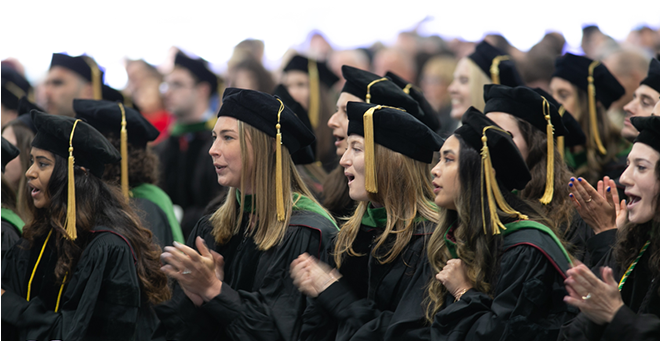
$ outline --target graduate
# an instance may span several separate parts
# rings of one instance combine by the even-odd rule
[[[20,239],[24,222],[17,213],[16,204],[16,195],[7,182],[4,175],[6,165],[18,156],[21,151],[3,137],[2,140],[2,203],[1,214],[2,218],[1,227],[1,254],[3,259],[5,254],[14,243]]]
[[[441,147],[443,140],[428,127],[411,115],[397,108],[358,102],[349,102],[347,106],[348,120],[348,148],[340,162],[345,171],[352,199],[359,203],[356,211],[342,227],[334,241],[325,254],[322,262],[307,254],[301,256],[291,264],[291,275],[299,289],[312,299],[313,304],[304,314],[302,340],[357,340],[428,339],[428,327],[424,318],[423,299],[424,288],[430,276],[425,247],[440,214],[434,204],[429,172],[434,151]]]
[[[162,324],[156,336],[179,340],[297,340],[300,332],[302,314],[306,306],[305,296],[296,288],[288,274],[289,264],[301,254],[308,253],[318,258],[338,229],[332,217],[313,197],[297,173],[290,155],[307,146],[314,140],[313,134],[280,99],[268,94],[250,90],[229,88],[224,92],[223,101],[213,133],[214,143],[209,151],[220,184],[231,188],[225,201],[214,213],[199,220],[186,245],[176,244],[166,247],[161,259],[164,265],[162,271],[176,281],[172,300],[156,309]]]
[[[120,160],[119,152],[94,128],[78,119],[32,111],[32,119],[37,130],[30,153],[33,163],[26,173],[31,191],[30,207],[33,218],[24,229],[23,238],[8,251],[2,263],[2,339],[37,340],[148,340],[156,326],[157,320],[152,306],[169,298],[166,275],[159,271],[158,248],[153,244],[150,231],[141,226],[139,219],[121,195],[119,188],[110,186],[101,180],[105,164],[114,163]]]
[[[513,189],[522,190],[531,179],[527,165],[509,134],[476,109],[472,108],[463,116],[463,125],[448,138],[440,151],[440,160],[432,170],[436,205],[446,209],[428,244],[428,257],[435,276],[428,284],[427,318],[432,324],[432,340],[555,340],[562,324],[576,315],[562,299],[566,292],[562,285],[571,260],[556,234],[552,224],[535,206],[511,193]]]
[[[519,193],[521,198],[541,204],[545,215],[556,225],[562,239],[570,243],[568,247],[571,254],[583,262],[586,251],[586,243],[594,234],[593,230],[580,218],[568,195],[570,190],[566,185],[572,176],[561,156],[559,148],[554,139],[568,135],[568,131],[557,108],[542,89],[534,90],[523,86],[513,88],[502,85],[485,85],[484,90],[484,98],[486,102],[484,113],[500,127],[511,134],[513,140],[530,170],[531,180]],[[542,91],[542,95],[536,91]]]
[[[632,117],[630,122],[639,133],[628,157],[628,166],[620,178],[630,202],[615,203],[619,206],[619,213],[611,212],[618,228],[615,234],[609,234],[614,240],[614,244],[593,271],[581,264],[569,270],[566,287],[570,295],[565,298],[566,302],[579,308],[581,312],[572,322],[563,328],[560,340],[626,340],[635,341],[660,339],[660,138],[660,116]],[[589,205],[589,199],[598,195],[592,188],[591,191],[575,191],[574,196],[581,205]],[[654,113],[660,111],[660,104],[655,104]]]
[[[388,78],[414,99],[417,102],[424,113],[423,121],[429,128],[435,132],[438,132],[442,128],[438,116],[439,114],[435,111],[431,105],[426,99],[422,91],[407,81],[389,70],[384,76]]]
[[[183,244],[184,240],[180,226],[175,216],[171,199],[163,190],[156,186],[160,169],[157,156],[147,144],[157,138],[159,134],[158,130],[141,115],[138,111],[119,102],[74,99],[73,106],[77,118],[83,119],[104,135],[116,149],[122,152],[122,163],[107,166],[104,174],[103,179],[117,186],[121,186],[124,197],[145,214],[143,222],[145,226],[151,230],[157,243],[162,247],[172,244],[174,240]]]

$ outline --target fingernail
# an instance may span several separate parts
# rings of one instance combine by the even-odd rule
[[[175,241],[173,243],[174,246],[180,246],[180,243],[179,243]]]
[[[610,192],[611,191],[611,187],[608,187],[607,190],[607,192]]]
[[[575,181],[575,179],[576,178],[572,177],[571,176],[570,181]]]
[[[572,193],[568,195],[570,196],[569,197],[573,198],[574,197]]]
[[[582,178],[578,178],[578,181],[581,182],[582,180]]]
[[[569,187],[573,187],[573,183],[569,183]]]

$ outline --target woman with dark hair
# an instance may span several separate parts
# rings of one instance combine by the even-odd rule
[[[186,245],[175,243],[173,247],[167,246],[160,259],[166,264],[161,269],[176,282],[172,301],[157,308],[161,324],[157,337],[164,333],[165,339],[192,340],[297,340],[301,326],[300,320],[306,305],[305,296],[297,290],[287,273],[291,262],[305,252],[318,256],[337,229],[335,222],[313,197],[298,174],[290,155],[311,143],[314,136],[292,111],[277,98],[265,93],[245,89],[227,88],[223,97],[223,104],[213,131],[214,143],[209,151],[215,167],[218,183],[231,188],[224,202],[214,213],[199,220]]]
[[[16,212],[16,196],[14,191],[8,184],[4,176],[6,164],[14,159],[19,155],[19,151],[14,145],[10,143],[3,137],[2,140],[2,210],[1,254],[3,259],[5,254],[14,243],[19,240],[24,224],[24,222]]]
[[[630,201],[626,206],[623,200],[620,205],[620,213],[611,212],[611,219],[617,221],[618,230],[615,235],[615,244],[595,268],[601,270],[592,272],[586,266],[581,264],[568,271],[569,278],[565,281],[569,296],[565,297],[566,302],[579,308],[581,312],[577,318],[563,328],[560,340],[660,340],[660,138],[660,117],[631,117],[631,123],[640,133],[636,139],[628,158],[628,166],[621,176],[620,180]],[[575,191],[577,202],[588,207],[593,200]],[[660,109],[660,103],[654,107],[654,112]]]
[[[428,337],[422,304],[424,287],[429,275],[425,257],[426,243],[440,214],[432,201],[433,196],[429,173],[434,151],[439,149],[443,142],[441,138],[421,122],[400,109],[358,102],[348,102],[347,109],[349,121],[348,136],[349,149],[345,152],[340,162],[345,171],[352,199],[358,202],[357,210],[342,227],[332,245],[327,249],[322,263],[305,253],[290,265],[294,284],[314,302],[303,316],[302,340],[344,340],[419,339]]]
[[[32,119],[38,131],[32,144],[31,156],[33,163],[26,173],[32,199],[29,203],[33,218],[25,228],[23,238],[7,254],[3,261],[2,278],[2,306],[3,338],[13,332],[20,335],[19,339],[64,340],[149,339],[156,326],[157,320],[153,310],[154,305],[169,298],[167,279],[159,270],[158,249],[151,241],[151,232],[140,225],[139,219],[122,198],[119,189],[106,185],[101,179],[105,164],[119,162],[119,154],[98,131],[80,120],[32,111]]]
[[[519,193],[521,198],[541,204],[543,212],[556,227],[561,238],[570,244],[569,248],[570,254],[584,262],[587,240],[593,236],[594,232],[579,216],[568,195],[569,189],[566,184],[572,176],[559,153],[555,138],[563,137],[569,133],[562,121],[562,117],[548,94],[539,89],[535,90],[525,87],[510,87],[502,85],[485,85],[484,90],[484,98],[486,102],[484,113],[500,127],[510,133],[530,171],[531,180]]]
[[[436,276],[428,285],[427,319],[432,323],[432,339],[489,340],[507,339],[526,340],[555,340],[560,326],[575,315],[561,299],[565,292],[562,285],[571,260],[555,233],[554,225],[529,203],[511,193],[513,189],[522,190],[531,178],[529,171],[510,135],[476,109],[472,108],[463,116],[463,125],[448,138],[440,151],[440,161],[433,169],[436,205],[447,209],[441,216],[439,224],[430,239],[427,250],[430,264]]]

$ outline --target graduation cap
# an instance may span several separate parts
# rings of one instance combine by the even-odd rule
[[[544,195],[540,198],[540,202],[547,205],[552,201],[554,186],[554,136],[564,136],[567,132],[562,122],[562,118],[557,109],[548,99],[529,88],[524,86],[520,86],[514,88],[503,85],[488,84],[484,86],[484,101],[486,102],[484,110],[484,114],[492,112],[503,112],[514,116],[528,122],[537,129],[547,134],[546,179],[546,185]]]
[[[309,145],[315,140],[314,134],[296,115],[291,109],[285,106],[281,99],[266,93],[252,90],[233,88],[227,88],[223,95],[223,104],[218,113],[218,117],[225,116],[234,118],[250,125],[276,139],[276,193],[283,193],[282,186],[282,156],[281,145],[283,144],[292,154]],[[277,207],[278,221],[283,221],[285,217],[284,206],[284,199],[282,195],[277,195]]]
[[[550,104],[555,106],[562,118],[562,122],[566,130],[566,134],[563,136],[557,136],[557,147],[563,161],[564,157],[565,147],[573,147],[579,145],[584,145],[586,142],[586,137],[579,123],[575,119],[571,113],[566,110],[564,106],[554,99],[554,97],[542,89],[540,88],[534,88],[533,90],[548,100]]]
[[[345,84],[341,92],[347,92],[363,100],[367,103],[372,103],[401,108],[410,114],[422,121],[422,117],[425,115],[417,102],[392,81],[385,77],[381,77],[370,72],[345,65],[341,67],[343,76],[346,80]]]
[[[74,99],[73,104],[73,108],[77,118],[83,119],[87,123],[105,135],[110,134],[116,134],[120,136],[121,168],[121,185],[124,196],[128,199],[129,195],[128,180],[128,143],[140,149],[145,149],[148,142],[153,141],[159,136],[159,131],[136,110],[129,107],[125,107],[122,102],[113,102],[102,100],[96,100]]]
[[[509,133],[503,130],[477,109],[470,107],[462,117],[462,126],[455,130],[454,134],[461,136],[467,146],[475,150],[481,154],[481,199],[482,217],[484,221],[484,232],[487,234],[485,212],[487,208],[489,212],[492,234],[500,234],[500,229],[506,229],[499,219],[497,212],[497,206],[505,213],[522,220],[527,220],[528,217],[513,209],[504,199],[499,187],[498,183],[509,190],[517,189],[522,190],[531,179],[531,175],[523,158]]]
[[[86,80],[92,83],[93,91],[93,98],[98,100],[102,99],[103,73],[93,58],[85,55],[73,57],[65,54],[57,53],[53,53],[51,61],[50,68],[57,66],[63,67],[76,73]]]
[[[477,45],[474,52],[468,56],[487,76],[492,80],[493,84],[501,84],[513,87],[517,86],[524,85],[521,77],[512,59],[502,51],[486,42],[487,41],[483,41]]]
[[[33,110],[37,110],[42,112],[46,112],[35,104],[28,100],[28,98],[24,96],[18,101],[18,105],[17,110],[19,117],[16,119],[20,121],[31,130],[35,135],[37,131],[32,120],[30,113]]]
[[[319,81],[329,88],[333,86],[339,79],[327,66],[324,62],[321,62],[298,55],[295,55],[286,66],[283,71],[286,72],[296,70],[309,74],[309,88],[310,92],[309,97],[309,119],[314,130],[318,125],[320,110],[320,94]]]
[[[182,67],[189,71],[200,81],[209,83],[211,90],[211,95],[216,91],[219,95],[220,89],[220,82],[217,76],[208,67],[208,62],[201,58],[194,59],[189,57],[185,54],[180,51],[175,55],[174,65]]]
[[[561,78],[570,82],[588,94],[590,122],[592,132],[592,136],[600,153],[605,155],[607,152],[602,143],[598,132],[598,128],[596,112],[596,100],[600,101],[607,110],[612,103],[620,98],[625,94],[625,90],[617,80],[601,62],[592,60],[586,57],[567,53],[563,56],[558,58],[555,63],[555,71],[552,76]]]
[[[312,127],[306,110],[298,102],[293,99],[285,87],[280,84],[275,88],[274,95],[280,98],[286,107],[292,110],[307,128],[312,132]],[[294,164],[299,165],[303,165],[310,164],[316,161],[314,151],[316,147],[316,141],[308,146],[304,147],[291,155]]]
[[[643,143],[648,145],[660,153],[660,116],[655,116],[641,117],[631,117],[631,123],[640,133],[633,142],[635,143]]]
[[[22,75],[9,65],[3,65],[1,67],[1,101],[4,106],[15,111],[17,108],[19,99],[25,96],[32,95],[31,90],[32,88],[29,82]]]
[[[410,83],[392,72],[388,71],[385,76],[387,77],[398,86],[407,94],[409,95],[418,103],[424,114],[420,119],[425,124],[434,131],[438,131],[440,128],[440,123],[438,119],[438,114],[426,99],[421,91]]]
[[[639,85],[646,85],[652,88],[658,92],[660,92],[660,62],[657,58],[652,58],[649,66],[649,70],[647,76]]]
[[[371,193],[378,193],[375,165],[375,155],[374,142],[394,151],[416,160],[427,163],[432,163],[433,153],[439,150],[445,141],[427,126],[416,118],[401,109],[387,106],[358,102],[347,102],[347,115],[349,120],[348,135],[355,134],[365,137],[365,170],[366,190]]]
[[[1,170],[3,174],[5,172],[5,168],[8,163],[19,155],[20,151],[17,147],[12,144],[3,137],[2,138],[2,159]]]
[[[68,160],[68,197],[66,227],[67,237],[72,240],[77,239],[76,219],[74,163],[89,170],[91,174],[99,178],[103,176],[105,164],[116,163],[121,159],[120,154],[104,136],[90,125],[81,120],[63,116],[52,115],[35,110],[30,113],[37,131],[31,146],[45,150]]]

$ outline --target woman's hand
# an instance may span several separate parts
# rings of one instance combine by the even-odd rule
[[[306,253],[301,255],[291,263],[290,271],[294,284],[300,291],[306,295],[314,298],[316,297],[333,283],[337,281],[341,276],[337,270],[331,268],[326,264],[318,260]]]
[[[569,195],[578,212],[582,218],[594,231],[597,234],[607,230],[615,229],[619,226],[624,226],[627,213],[625,200],[619,201],[618,193],[615,182],[606,176],[598,182],[596,191],[587,181],[582,178],[571,178],[569,183],[570,191]]]
[[[436,279],[440,281],[454,297],[457,301],[468,290],[473,287],[467,277],[467,272],[464,263],[459,259],[450,259],[440,272],[436,275]]]
[[[167,246],[161,256],[161,260],[165,264],[161,269],[168,276],[178,281],[184,292],[196,305],[209,301],[213,298],[221,293],[222,283],[224,276],[224,258],[215,251],[210,251],[201,237],[197,237],[196,244],[199,253],[193,249],[185,245],[175,242],[173,247]]]
[[[565,296],[564,301],[576,307],[592,321],[599,325],[611,322],[614,316],[620,308],[624,305],[616,282],[613,277],[612,269],[608,267],[603,267],[601,271],[604,282],[599,279],[583,264],[579,263],[580,264],[568,270],[568,277],[565,281],[566,286],[569,296]]]

